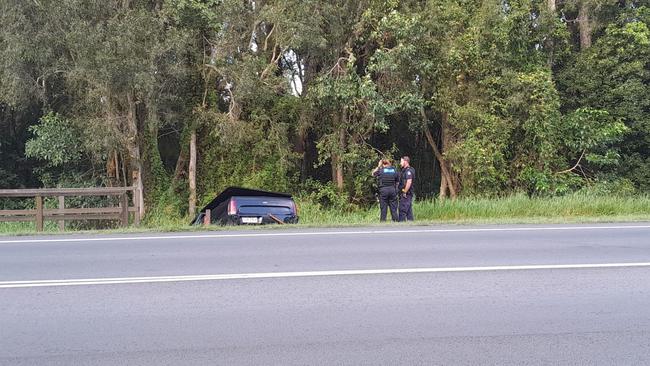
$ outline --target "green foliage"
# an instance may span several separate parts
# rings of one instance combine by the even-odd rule
[[[220,25],[219,16],[218,12],[216,11],[223,1],[221,0],[168,0],[163,3],[164,14],[175,22],[184,26],[190,29],[214,29]]]
[[[226,113],[200,112],[197,116],[205,127],[200,131],[201,140],[198,173],[200,189],[204,197],[203,201],[208,201],[225,188],[229,186],[240,186],[290,192],[295,184],[295,156],[289,148],[288,137],[297,112],[295,109],[297,98],[289,96],[279,100],[267,110],[257,109],[249,112],[254,116],[250,121],[233,120]]]
[[[32,125],[29,129],[33,136],[26,144],[25,154],[27,158],[36,160],[37,164],[33,169],[34,173],[39,179],[43,185],[50,187],[93,187],[103,183],[103,175],[94,173],[98,163],[101,164],[101,159],[94,155],[96,151],[92,147],[88,147],[89,137],[78,124],[57,114],[51,112],[40,118],[38,125]]]
[[[593,26],[591,48],[579,44],[580,23],[569,21],[577,16],[579,1],[556,2],[557,10],[548,9],[548,1],[434,0],[284,0],[254,1],[226,0],[102,1],[0,1],[0,186],[132,185],[138,172],[144,177],[146,203],[153,219],[170,215],[181,220],[187,207],[189,134],[198,130],[198,199],[205,203],[229,184],[291,192],[301,191],[314,210],[357,211],[373,202],[373,178],[368,174],[380,156],[413,155],[418,166],[418,180],[435,178],[420,195],[434,195],[444,166],[459,196],[500,197],[521,191],[533,196],[570,196],[573,191],[613,194],[614,190],[647,192],[650,188],[650,17],[647,2],[590,1],[585,3]]]
[[[577,55],[574,63],[563,69],[559,80],[568,108],[595,108],[607,111],[612,118],[619,120],[627,126],[628,132],[618,145],[618,164],[604,170],[605,173],[612,173],[629,178],[640,190],[647,191],[650,186],[650,159],[648,153],[650,146],[650,39],[648,8],[641,7],[622,12],[620,19],[608,25],[602,37],[598,39],[590,49]],[[603,161],[596,159],[597,164]],[[610,153],[609,157],[617,157]],[[607,154],[600,154],[605,156],[608,162]]]
[[[510,140],[513,127],[508,120],[486,112],[484,108],[473,103],[469,103],[456,109],[450,119],[455,127],[466,132],[462,143],[457,144],[447,151],[447,156],[457,162],[458,166],[462,168],[464,188],[469,195],[494,195],[507,189],[508,178],[507,153],[508,144]]]
[[[68,120],[51,112],[41,118],[39,124],[30,127],[30,131],[34,134],[34,138],[27,142],[25,153],[27,157],[39,159],[46,161],[52,166],[56,167],[64,165],[77,163],[82,157],[82,146],[83,148],[82,136],[78,129]]]
[[[156,195],[154,199],[149,202],[149,207],[144,218],[143,223],[145,226],[152,227],[164,227],[168,226],[170,222],[177,224],[186,225],[192,218],[187,218],[187,207],[183,196],[176,194],[173,189],[169,189]]]
[[[322,210],[330,210],[336,212],[346,212],[354,209],[356,207],[349,204],[349,197],[345,192],[341,192],[331,183],[323,184],[317,181],[309,180],[303,186],[304,193],[302,193],[300,200],[307,207],[314,207],[311,209]]]
[[[628,179],[613,178],[612,180],[602,179],[591,183],[585,186],[580,190],[579,189],[578,194],[596,198],[603,197],[634,197],[638,193],[632,181]]]

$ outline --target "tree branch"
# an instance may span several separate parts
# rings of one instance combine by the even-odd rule
[[[561,171],[556,173],[556,174],[560,174],[567,173],[571,172],[580,166],[580,163],[584,156],[586,152],[586,150],[583,150],[581,154],[581,155],[576,163],[572,168]]]
[[[290,47],[284,47],[286,48],[280,50],[278,54],[276,56],[276,49],[278,49],[278,46],[275,46],[273,55],[271,61],[268,66],[264,69],[260,76],[260,80],[261,80],[265,79],[267,74],[270,72],[273,67],[273,66],[277,66],[277,64],[281,57],[286,53],[289,48]]]
[[[342,69],[341,65],[340,67],[340,62],[349,60],[348,58],[344,57],[340,57],[336,62],[334,66],[325,74],[328,75],[328,76],[332,74],[336,71],[338,74]]]
[[[273,33],[275,28],[275,24],[274,24],[265,39],[264,44],[263,50],[266,51],[267,51],[268,46],[268,42],[270,38]]]

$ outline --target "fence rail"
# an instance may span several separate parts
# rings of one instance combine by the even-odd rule
[[[55,188],[33,189],[0,189],[0,198],[24,198],[33,197],[35,201],[35,209],[15,210],[0,210],[0,222],[35,221],[36,231],[43,231],[44,221],[49,220],[58,221],[60,230],[65,230],[65,221],[74,220],[119,220],[124,228],[129,225],[129,214],[133,213],[133,224],[139,225],[141,218],[141,209],[138,205],[140,191],[133,187],[108,187],[104,188]],[[102,197],[107,196],[119,196],[119,205],[114,207],[70,208],[65,208],[65,197],[88,197],[90,196]],[[58,197],[58,209],[44,209],[43,197]],[[129,206],[128,192],[132,192],[133,206]]]

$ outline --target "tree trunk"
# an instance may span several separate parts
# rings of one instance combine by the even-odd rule
[[[117,186],[120,184],[119,179],[119,167],[117,163],[116,152],[109,152],[106,162],[106,171],[108,180],[107,181],[108,186],[111,187]]]
[[[547,4],[549,16],[553,24],[548,32],[551,33],[555,30],[556,8],[556,0],[547,0]],[[549,37],[546,43],[546,47],[548,48],[548,56],[547,63],[550,69],[554,63],[554,49],[555,47],[553,38],[549,35]]]
[[[591,46],[592,40],[592,28],[590,16],[590,11],[589,6],[586,0],[583,0],[581,3],[579,8],[578,19],[577,18],[578,23],[580,38],[580,44],[581,50],[587,49]]]
[[[109,186],[113,186],[113,183],[118,186],[122,186],[126,187],[128,178],[126,174],[126,159],[124,158],[123,151],[118,151],[118,149],[109,152],[106,165],[108,181]],[[117,123],[118,118],[115,118],[112,101],[110,97],[110,93],[108,93],[109,97],[107,98],[106,109],[106,116],[109,123]],[[124,182],[121,181],[120,176],[120,168],[121,170],[121,176],[124,180]],[[120,161],[122,162],[120,167]]]
[[[308,109],[304,108],[301,112],[297,135],[297,146],[296,150],[302,157],[301,164],[300,181],[305,182],[309,175],[311,163],[313,161],[309,150],[313,142],[310,138],[310,130],[312,126],[312,117]],[[302,87],[302,92],[300,96],[302,99],[306,95],[312,79],[317,73],[316,60],[308,56],[304,58],[299,57],[296,61],[299,69],[299,75]],[[301,67],[301,62],[304,63]]]
[[[176,183],[181,179],[185,172],[185,167],[187,163],[187,153],[185,149],[181,148],[175,167],[174,173],[172,181],[174,184]]]
[[[449,194],[452,199],[455,199],[457,195],[457,191],[456,187],[453,182],[452,174],[450,170],[449,165],[440,151],[437,144],[428,128],[426,128],[424,132],[428,142],[432,149],[437,160],[438,160],[441,170],[441,174],[440,197],[443,199],[447,197],[447,191],[449,191]]]
[[[196,129],[193,129],[190,136],[190,145],[189,152],[190,150],[189,165],[189,205],[189,215],[193,217],[196,213],[196,162],[197,160],[196,143],[197,138]]]
[[[137,158],[139,162],[136,168],[132,172],[132,179],[134,188],[136,189],[138,193],[134,195],[133,199],[134,205],[137,205],[139,213],[140,218],[144,217],[145,210],[144,201],[144,192],[142,174],[142,168],[141,161],[139,157],[139,152]],[[138,149],[136,146],[136,150]]]
[[[114,150],[113,155],[114,164],[115,168],[116,180],[118,186],[121,185],[120,168],[120,163],[118,157],[118,152]]]
[[[343,159],[339,156],[337,157],[336,172],[336,181],[337,187],[339,191],[343,191],[344,187]],[[345,130],[342,125],[339,132],[339,146],[342,152],[346,147]]]
[[[123,182],[122,186],[125,187],[129,186],[128,185],[128,181],[127,168],[128,159],[124,156],[123,152],[120,152],[119,157],[121,158],[117,161],[121,161],[121,169]]]
[[[448,185],[447,178],[443,173],[441,176],[441,181],[440,188],[439,197],[441,200],[445,200],[447,197],[447,189]]]
[[[345,131],[345,127],[342,116],[337,113],[334,113],[334,119],[333,124],[338,130],[338,145],[336,151],[332,152],[331,156],[332,170],[332,181],[335,182],[336,186],[339,191],[343,191],[344,187],[344,183],[343,160],[341,156],[346,147]]]
[[[422,117],[425,122],[425,126],[424,130],[425,136],[429,144],[433,151],[434,155],[438,161],[441,169],[441,175],[440,198],[444,200],[447,196],[447,190],[449,190],[452,199],[456,198],[456,189],[452,183],[450,170],[447,162],[441,152],[426,123],[428,119],[423,107],[420,111]],[[446,113],[443,113],[443,130],[445,128],[444,124],[446,124]]]
[[[306,180],[308,172],[307,154],[308,134],[307,128],[300,126],[297,132],[295,147],[295,152],[301,156],[300,169],[300,182],[304,183]]]
[[[457,197],[457,194],[460,190],[460,181],[458,175],[453,172],[452,168],[452,164],[450,161],[446,161],[448,174],[447,177],[447,186],[449,190],[450,196],[454,201]],[[442,146],[443,153],[449,149],[451,145],[448,120],[448,112],[442,112],[441,117]]]
[[[336,168],[338,164],[338,158],[337,154],[333,153],[331,157],[331,166],[332,182],[336,183],[337,181],[337,170]]]
[[[133,195],[134,205],[139,208],[139,213],[140,217],[143,217],[145,212],[143,183],[142,164],[138,135],[138,130],[135,99],[132,92],[127,93],[128,108],[127,115],[128,138],[127,136],[129,154],[131,164],[133,185],[139,193]]]
[[[332,155],[332,178],[335,183],[338,190],[343,192],[344,186],[344,181],[343,164],[342,160],[337,152]]]

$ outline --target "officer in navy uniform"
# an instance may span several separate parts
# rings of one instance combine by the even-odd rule
[[[399,221],[413,221],[414,219],[412,207],[413,195],[413,186],[415,178],[415,169],[410,166],[410,158],[407,156],[403,156],[400,162],[401,170],[399,185],[400,190],[399,213]]]
[[[380,210],[380,221],[386,221],[387,213],[387,208],[390,207],[391,217],[392,221],[398,221],[397,204],[397,187],[399,176],[395,167],[393,167],[388,159],[381,159],[378,166],[372,171],[372,175],[378,179]]]

